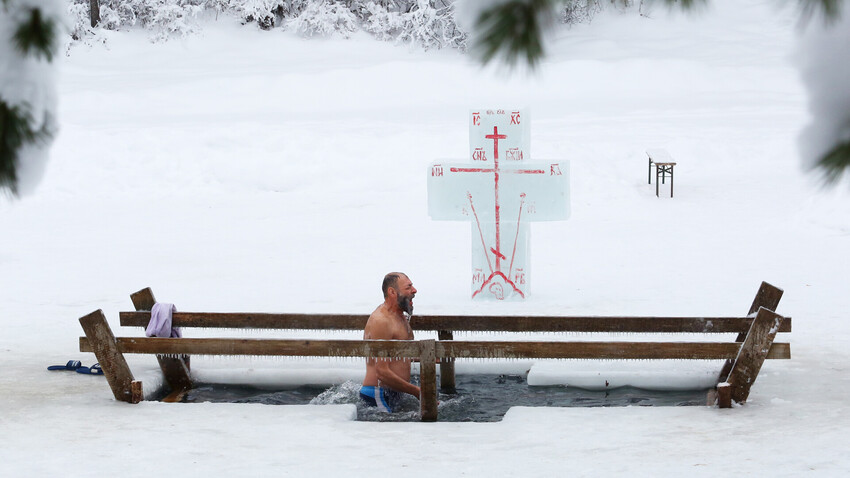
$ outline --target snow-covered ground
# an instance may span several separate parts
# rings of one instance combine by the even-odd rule
[[[259,32],[223,18],[190,38],[152,45],[143,32],[109,33],[106,45],[74,47],[60,65],[60,132],[43,183],[32,197],[0,203],[0,475],[5,476],[291,476],[403,474],[407,476],[553,476],[623,474],[645,476],[772,475],[845,476],[850,470],[845,444],[850,438],[847,296],[850,244],[850,196],[847,183],[825,190],[800,167],[795,138],[808,120],[804,92],[792,60],[796,37],[793,11],[773,9],[777,2],[725,1],[701,16],[669,15],[657,8],[649,18],[613,13],[559,34],[537,75],[478,67],[454,51],[425,52],[365,39],[304,41],[281,31]],[[79,318],[100,307],[121,336],[141,332],[119,328],[117,311],[132,309],[128,294],[146,286],[180,310],[369,313],[380,301],[380,279],[387,270],[405,270],[417,286],[416,313],[521,314],[741,315],[764,279],[786,290],[778,312],[794,317],[792,360],[766,362],[746,406],[730,410],[706,408],[514,408],[498,424],[353,422],[354,406],[116,403],[103,378],[44,369],[76,358],[91,366],[95,356],[78,352]],[[463,158],[467,150],[466,111],[479,106],[527,106],[532,112],[532,158],[570,160],[572,216],[568,221],[532,225],[532,298],[524,303],[486,304],[469,302],[470,226],[429,220],[426,207],[426,166],[437,158]],[[192,365],[207,378],[275,380],[356,380],[363,373],[360,361],[260,361],[198,358]],[[646,147],[666,147],[677,160],[675,199],[657,198],[646,180]],[[550,380],[595,367],[605,375],[640,364],[530,363]],[[131,356],[130,365],[149,390],[157,383],[155,359]],[[691,377],[692,363],[664,364],[670,388]],[[513,369],[519,365],[473,363],[466,368]]]

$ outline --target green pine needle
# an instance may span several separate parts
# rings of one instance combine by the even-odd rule
[[[837,182],[845,171],[850,171],[850,140],[838,144],[818,161],[817,165],[823,174],[827,184],[833,184]]]
[[[52,136],[47,122],[40,130],[34,131],[30,126],[29,116],[17,106],[11,106],[0,100],[0,191],[7,188],[14,197],[18,195],[17,185],[18,181],[17,169],[19,149],[26,144],[38,143],[46,140]]]
[[[480,35],[473,48],[480,53],[482,63],[487,64],[501,52],[505,63],[511,67],[515,66],[521,57],[533,69],[544,55],[542,35],[552,18],[552,0],[515,0],[484,10],[476,22],[476,29]]]
[[[43,55],[48,61],[52,61],[53,53],[52,47],[56,33],[54,22],[49,20],[44,19],[40,10],[35,8],[30,11],[30,16],[29,20],[19,26],[13,37],[16,46],[24,55],[31,54],[37,58]]]

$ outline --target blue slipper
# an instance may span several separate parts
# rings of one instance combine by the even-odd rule
[[[75,370],[78,373],[94,375],[105,375],[98,363],[96,363],[90,367],[81,367]]]
[[[77,370],[83,366],[79,360],[70,360],[64,365],[56,365],[48,366],[47,369],[52,371],[59,370]]]

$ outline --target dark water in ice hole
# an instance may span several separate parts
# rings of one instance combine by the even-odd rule
[[[593,391],[563,386],[529,386],[522,375],[465,374],[456,376],[457,394],[439,394],[438,421],[461,422],[499,422],[511,406],[556,407],[668,406],[705,406],[707,390],[669,391],[656,391],[625,387],[604,391]],[[271,405],[344,404],[351,403],[357,405],[357,420],[362,421],[419,421],[419,401],[406,395],[400,411],[392,414],[379,413],[375,408],[366,406],[359,399],[360,384],[349,381],[329,388],[310,386],[304,386],[277,391],[240,385],[202,384],[188,393],[184,398],[184,403],[215,402],[242,403],[255,403]],[[413,381],[418,382],[418,376],[413,376]]]

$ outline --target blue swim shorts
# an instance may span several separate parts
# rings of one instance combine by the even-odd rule
[[[399,406],[403,395],[402,393],[391,389],[372,386],[363,386],[360,390],[360,398],[369,405],[377,407],[379,411],[390,413]]]

